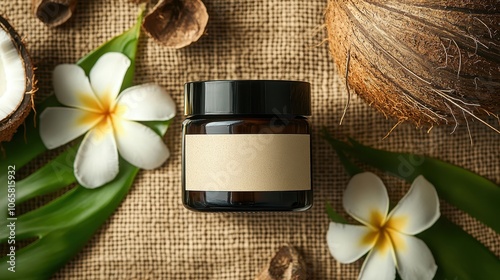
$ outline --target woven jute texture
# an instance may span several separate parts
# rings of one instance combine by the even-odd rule
[[[135,83],[153,82],[164,86],[177,103],[178,115],[164,138],[171,151],[171,158],[159,169],[140,172],[130,192],[119,208],[76,257],[55,275],[55,279],[253,279],[281,245],[289,243],[297,247],[306,257],[311,279],[355,279],[363,261],[348,265],[338,264],[327,251],[326,236],[329,220],[325,212],[325,202],[331,202],[335,209],[345,215],[341,205],[342,193],[349,179],[334,152],[318,134],[324,126],[338,137],[349,135],[364,144],[393,151],[402,151],[428,155],[466,167],[496,182],[500,183],[500,136],[477,122],[469,122],[472,145],[466,126],[459,127],[452,135],[453,127],[435,127],[428,133],[409,124],[399,125],[387,138],[383,139],[395,124],[356,97],[352,101],[343,124],[338,124],[348,97],[342,79],[337,75],[325,41],[324,15],[326,0],[215,1],[205,0],[210,17],[206,33],[197,43],[180,50],[167,49],[143,36],[140,42]],[[313,151],[314,207],[304,213],[212,214],[193,213],[183,208],[181,201],[181,127],[183,107],[183,86],[184,82],[211,79],[285,79],[309,81],[312,85],[313,114],[310,119],[314,127]],[[38,100],[52,92],[51,72],[57,64],[74,62],[109,39],[123,32],[134,24],[138,9],[136,5],[124,0],[102,1],[79,1],[74,18],[60,28],[49,29],[31,15],[31,0],[0,0],[0,10],[25,38],[37,69],[40,90]],[[500,237],[468,215],[442,202],[442,213],[476,237],[496,254],[500,256]],[[383,176],[389,191],[391,201],[396,203],[410,186],[404,182]],[[47,160],[41,157],[39,165]]]

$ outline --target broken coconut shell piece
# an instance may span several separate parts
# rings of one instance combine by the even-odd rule
[[[34,69],[31,60],[21,38],[18,34],[5,18],[0,16],[0,142],[10,141],[17,129],[24,121],[30,112],[32,107],[36,81],[35,82]]]
[[[196,41],[203,35],[206,26],[208,22],[208,14],[205,6],[201,0],[161,0],[145,18],[142,27],[147,34],[166,47],[178,49],[187,46]]]
[[[36,17],[45,24],[50,27],[55,27],[60,25],[64,23],[69,20],[72,16],[77,4],[77,0],[32,0],[33,12]]]
[[[307,269],[305,261],[301,254],[292,246],[287,245],[280,248],[276,254],[266,266],[262,272],[257,276],[255,280],[307,280]]]

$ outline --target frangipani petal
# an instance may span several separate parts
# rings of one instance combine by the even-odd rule
[[[118,95],[122,85],[124,77],[131,63],[129,58],[121,53],[110,52],[101,56],[90,71],[90,82],[96,96],[105,107],[112,103]]]
[[[391,250],[384,250],[384,252],[379,251],[374,248],[368,255],[363,264],[359,277],[360,280],[380,280],[395,279],[396,275],[396,270],[394,260],[394,252]]]
[[[423,241],[415,237],[397,233],[393,233],[400,236],[396,237],[402,240],[403,246],[396,247],[395,250],[398,271],[402,279],[420,279],[424,280],[433,278],[437,270],[437,266],[430,250]]]
[[[116,126],[115,133],[117,141],[119,153],[124,159],[135,166],[145,169],[153,169],[159,167],[166,161],[170,154],[168,149],[164,143],[162,138],[149,128],[141,124],[131,121],[121,120]]]
[[[118,98],[117,105],[118,110],[123,110],[123,114],[122,117],[129,120],[141,121],[164,120],[169,120],[175,116],[175,103],[168,93],[161,87],[155,84],[145,84],[128,88],[122,92]]]
[[[414,180],[410,189],[406,195],[399,202],[389,215],[388,227],[393,229],[402,233],[413,235],[419,233],[433,225],[438,218],[440,217],[439,200],[437,193],[433,185],[420,175]]]
[[[69,142],[82,135],[87,131],[98,123],[99,119],[94,113],[92,113],[78,109],[61,107],[49,107],[42,112],[40,116],[40,137],[45,146],[49,149],[53,149]]]
[[[359,225],[340,224],[340,223],[331,222],[327,234],[327,243],[331,254],[339,263],[352,263],[368,252],[373,246],[373,242],[363,242],[370,233],[371,231],[368,227]]]
[[[100,108],[100,103],[95,95],[87,77],[83,69],[76,65],[67,64],[57,65],[53,72],[53,77],[52,77],[55,95],[58,101],[64,105],[92,111],[94,111]]]
[[[377,226],[384,222],[387,215],[389,204],[389,198],[385,186],[379,177],[370,172],[364,172],[353,176],[349,182],[343,196],[343,206],[347,213],[360,222],[370,227]]]
[[[93,189],[101,186],[113,180],[119,172],[119,165],[117,148],[110,122],[109,121],[100,124],[89,132],[84,138],[77,152],[74,164],[74,170],[77,181],[84,187]]]

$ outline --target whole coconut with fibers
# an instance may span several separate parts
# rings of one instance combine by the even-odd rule
[[[465,124],[472,120],[479,121],[499,133],[498,122],[490,120],[498,118],[500,111],[500,6],[498,0],[478,1],[427,1],[423,0],[391,1],[330,0],[326,11],[326,23],[330,51],[341,75],[346,78],[347,87],[388,117],[396,118],[398,122],[411,121],[418,126],[432,127],[438,124],[447,124],[454,125]]]

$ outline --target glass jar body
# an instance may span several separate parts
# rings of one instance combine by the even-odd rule
[[[300,211],[309,209],[312,205],[312,189],[310,147],[310,127],[306,118],[301,116],[276,115],[272,116],[193,116],[188,118],[183,122],[182,159],[182,185],[183,205],[189,209],[199,211]],[[221,137],[225,142],[229,139],[231,143],[243,143],[238,147],[230,152],[236,155],[236,160],[230,160],[218,158],[218,154],[213,152],[208,160],[206,156],[202,160],[207,164],[200,166],[194,170],[189,166],[201,155],[192,155],[191,143],[186,143],[186,139],[195,136],[204,138]],[[305,141],[300,145],[302,152],[308,152],[300,157],[300,179],[301,185],[288,190],[286,185],[277,191],[271,183],[270,187],[262,187],[262,184],[253,186],[251,182],[261,182],[272,181],[290,171],[286,166],[293,163],[280,162],[282,157],[286,162],[289,153],[283,150],[283,146],[288,146],[290,142],[296,142],[297,136]],[[211,169],[215,183],[223,181],[226,186],[219,190],[217,183],[208,188],[210,182],[206,182],[207,188],[202,186],[194,189],[186,185],[192,179],[185,177],[197,176],[198,172],[202,173],[205,166],[222,166],[220,171]],[[239,180],[244,176],[247,183],[245,189],[237,187],[231,188],[231,178]],[[256,172],[255,166],[258,162],[267,164],[271,162],[277,163],[263,172]],[[226,143],[220,143],[222,150]],[[247,162],[238,166],[242,160]],[[227,150],[232,148],[229,144]],[[282,178],[286,182],[287,178]]]

